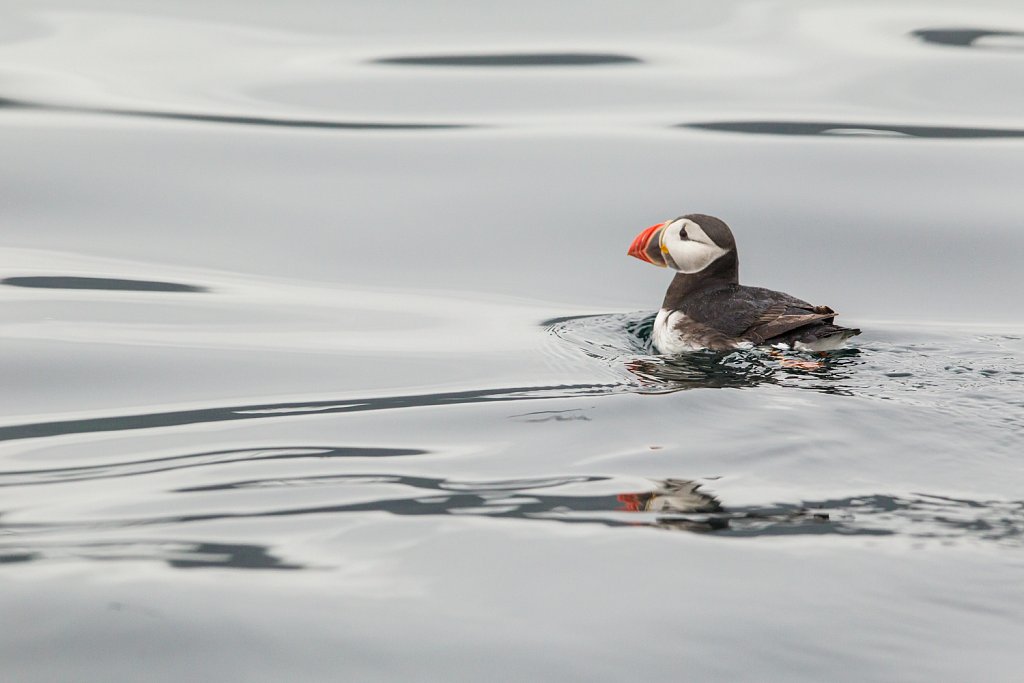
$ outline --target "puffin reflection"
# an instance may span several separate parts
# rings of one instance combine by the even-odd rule
[[[616,497],[623,505],[623,509],[632,512],[681,512],[685,513],[698,512],[722,512],[723,510],[717,498],[712,494],[699,490],[702,485],[691,480],[675,479],[660,480],[653,490],[636,493],[621,494]]]
[[[829,393],[845,394],[841,381],[849,376],[842,369],[860,354],[857,349],[847,349],[820,354],[789,354],[770,349],[762,350],[739,351],[727,354],[705,351],[677,355],[634,358],[625,362],[625,368],[639,381],[640,389],[646,393],[667,393],[693,388],[750,388],[764,383],[802,386]]]
[[[656,486],[652,490],[634,493],[620,494],[617,498],[622,505],[620,509],[629,512],[643,512],[660,514],[650,526],[656,526],[662,528],[701,532],[720,530],[728,527],[728,518],[721,515],[724,511],[718,499],[712,494],[700,490],[702,485],[695,481],[679,479],[668,479],[655,482]],[[706,518],[676,517],[671,515],[703,513],[714,515]]]
[[[641,386],[647,389],[662,389],[668,392],[689,388],[751,387],[772,379],[773,369],[764,365],[755,355],[745,359],[739,354],[724,355],[713,352],[696,352],[674,356],[639,358],[625,362],[627,370],[640,380]]]
[[[655,480],[653,488],[642,492],[619,494],[620,511],[632,513],[653,513],[655,519],[636,522],[637,525],[701,533],[712,532],[726,532],[731,535],[758,535],[768,533],[799,533],[806,522],[818,524],[831,522],[830,514],[820,509],[812,509],[802,506],[787,506],[776,508],[763,508],[725,509],[715,495],[701,489],[702,484],[696,481],[679,479]]]

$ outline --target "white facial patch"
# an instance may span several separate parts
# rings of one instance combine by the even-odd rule
[[[668,265],[681,272],[690,274],[700,272],[717,259],[728,252],[716,244],[701,228],[697,223],[687,219],[681,219],[674,222],[664,229],[661,238],[662,252],[666,253]]]

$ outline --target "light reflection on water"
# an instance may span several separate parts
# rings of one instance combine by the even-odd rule
[[[620,680],[629,676],[838,680],[1006,679],[1016,668],[1024,607],[1016,582],[1024,518],[1024,366],[1019,231],[1021,10],[1012,2],[975,5],[731,2],[708,5],[523,4],[508,6],[327,3],[165,5],[95,1],[72,8],[49,2],[0,6],[0,371],[0,569],[8,581],[0,606],[19,626],[0,635],[4,674],[14,680],[182,680],[200,660],[209,676],[263,680],[469,680],[508,671],[517,679]],[[828,303],[865,332],[846,350],[818,358],[761,351],[657,357],[648,345],[654,310],[668,281],[623,254],[637,228],[689,210],[724,215],[738,235],[744,280]]]

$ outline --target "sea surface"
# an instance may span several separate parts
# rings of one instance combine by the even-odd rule
[[[1020,681],[1024,667],[1024,11],[1020,1],[475,2],[0,0],[0,680],[9,681]],[[642,228],[693,211],[721,216],[737,234],[743,282],[780,289],[840,311],[840,322],[865,330],[844,350],[819,359],[763,351],[659,357],[650,350],[650,326],[671,275],[625,255]]]

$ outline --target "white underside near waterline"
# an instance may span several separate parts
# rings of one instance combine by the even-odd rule
[[[708,348],[699,331],[689,336],[678,327],[689,319],[681,312],[662,309],[657,314],[652,331],[652,344],[659,353],[670,355],[701,350]],[[804,352],[820,352],[836,350],[842,347],[852,334],[841,333],[809,343],[797,342],[792,346],[781,342],[772,346],[780,350],[792,350]],[[733,345],[737,349],[747,349],[755,347],[752,342],[743,341]]]
[[[706,345],[699,335],[688,336],[677,327],[685,324],[688,319],[686,315],[679,311],[670,311],[662,308],[658,313],[652,331],[652,342],[656,350],[660,353],[668,355],[696,351],[706,349]],[[735,348],[745,348],[751,346],[750,344],[740,344]]]

